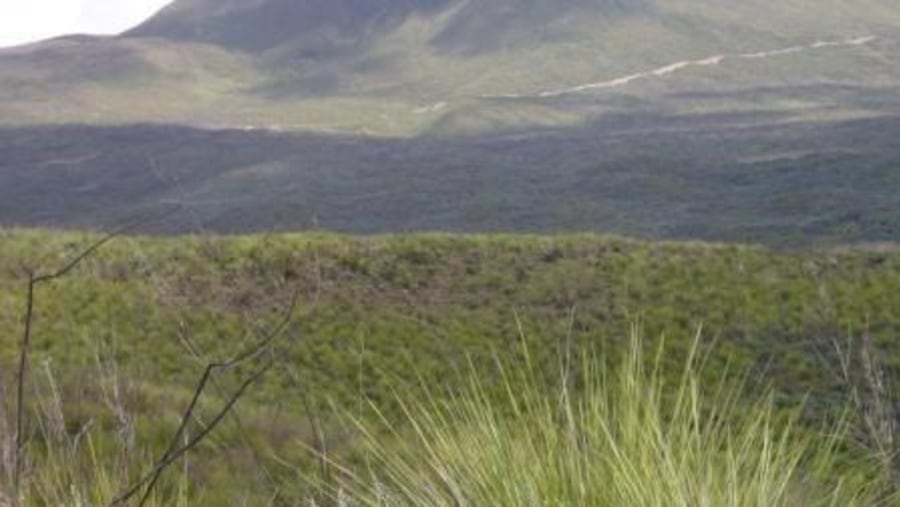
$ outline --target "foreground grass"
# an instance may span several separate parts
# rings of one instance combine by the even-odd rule
[[[648,370],[643,347],[635,330],[625,359],[609,370],[598,356],[579,353],[575,364],[563,365],[559,385],[553,388],[537,378],[527,352],[521,362],[499,361],[497,370],[506,395],[496,398],[484,387],[485,373],[473,371],[468,385],[454,396],[432,395],[402,400],[409,436],[391,430],[397,422],[383,417],[380,425],[357,422],[365,437],[367,465],[332,487],[332,498],[352,499],[368,506],[444,506],[489,505],[498,507],[577,506],[607,507],[630,506],[807,506],[871,506],[889,503],[872,462],[848,460],[846,427],[819,428],[825,432],[805,431],[796,426],[796,412],[777,412],[769,396],[751,397],[740,380],[723,375],[712,386],[701,381],[703,366],[693,350],[682,373],[667,383],[659,354]],[[385,433],[392,433],[397,439],[385,446]]]
[[[541,506],[636,507],[864,506],[895,505],[874,458],[854,452],[847,426],[841,422],[809,429],[798,425],[799,410],[778,410],[769,395],[749,388],[742,378],[720,371],[711,384],[696,341],[680,372],[665,371],[663,346],[651,351],[635,328],[624,354],[615,354],[615,359],[584,349],[563,351],[556,381],[550,382],[536,368],[524,343],[517,358],[499,355],[492,369],[471,368],[464,384],[426,385],[396,396],[404,417],[390,418],[373,403],[366,412],[377,417],[351,416],[348,427],[354,433],[355,451],[347,463],[319,455],[331,475],[305,477],[313,488],[302,504],[370,507],[456,506],[537,507]],[[59,433],[57,400],[50,396],[40,399],[41,452],[29,480],[22,507],[108,505],[128,479],[128,469],[160,450],[108,438],[89,429],[74,437]],[[301,505],[273,497],[264,503],[243,498],[239,489],[229,489],[230,499],[193,486],[190,458],[174,470],[144,506],[243,505]],[[303,475],[304,466],[290,463]],[[496,382],[501,391],[485,387]],[[119,455],[119,461],[102,458]]]
[[[525,332],[537,385],[558,385],[560,338],[569,336],[578,349],[604,347],[612,358],[627,352],[630,324],[639,318],[652,351],[659,336],[667,336],[666,370],[683,365],[699,322],[719,344],[697,376],[700,387],[716,386],[723,367],[729,364],[772,385],[775,410],[798,410],[802,431],[840,417],[847,405],[847,392],[826,366],[832,339],[867,333],[878,356],[890,364],[900,364],[894,343],[900,332],[900,254],[889,249],[779,253],[756,247],[640,242],[600,236],[413,236],[354,238],[323,235],[289,235],[261,237],[118,238],[67,277],[38,290],[26,429],[27,470],[34,498],[55,506],[78,485],[83,505],[96,505],[148,469],[165,448],[205,363],[230,357],[279,319],[286,301],[297,292],[301,301],[293,323],[276,345],[279,362],[214,435],[165,476],[156,494],[163,505],[303,505],[315,490],[299,479],[321,466],[308,449],[327,448],[329,460],[352,464],[362,445],[357,434],[337,422],[331,407],[358,411],[372,403],[405,436],[411,422],[409,414],[422,397],[415,385],[456,386],[472,381],[466,369],[490,373],[496,356],[512,362],[522,358],[511,346]],[[24,268],[50,270],[92,240],[90,235],[36,231],[0,231],[0,389],[8,409],[23,307]],[[223,377],[205,399],[189,431],[201,429],[240,377]],[[494,373],[482,374],[480,386],[501,413],[510,411],[503,384]],[[0,444],[11,436],[0,416]],[[390,444],[401,456],[402,441]]]

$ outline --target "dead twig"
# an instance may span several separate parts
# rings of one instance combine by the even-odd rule
[[[272,352],[272,344],[290,324],[299,296],[298,291],[294,296],[281,321],[276,327],[259,341],[243,352],[228,361],[211,363],[207,365],[200,379],[194,388],[192,397],[180,420],[179,425],[172,437],[166,450],[153,467],[133,484],[117,496],[109,505],[113,507],[124,505],[143,490],[138,506],[145,505],[162,474],[182,456],[201,443],[212,430],[228,415],[250,386],[262,377],[275,363],[270,357],[263,366],[245,380],[213,418],[200,432],[185,443],[181,444],[183,436],[210,381],[214,379],[214,374],[219,371],[227,371]]]
[[[846,390],[860,421],[863,434],[862,444],[869,448],[879,460],[884,473],[895,485],[900,475],[900,464],[896,461],[900,454],[900,446],[897,439],[900,434],[900,397],[895,389],[895,384],[900,377],[900,371],[892,368],[882,360],[869,332],[865,331],[861,335],[855,348],[852,335],[848,337],[846,345],[842,345],[837,338],[831,337],[831,342],[838,368],[837,378]]]
[[[123,505],[138,494],[146,486],[145,492],[138,505],[143,506],[149,498],[155,485],[165,470],[182,456],[202,442],[218,425],[224,419],[250,386],[262,377],[271,367],[273,362],[269,361],[245,380],[208,424],[197,434],[182,445],[170,447],[160,460],[156,463],[152,469],[110,503],[110,507]],[[213,370],[223,366],[223,364],[209,366],[198,386],[197,397],[201,394]],[[192,415],[196,405],[192,405],[185,414],[187,418],[183,420],[180,429],[176,434],[180,437],[184,431],[184,427]],[[172,442],[178,442],[174,438]]]
[[[27,271],[28,278],[25,314],[22,339],[20,345],[18,365],[16,375],[16,403],[15,407],[16,419],[15,433],[13,490],[15,498],[20,498],[21,475],[23,463],[22,451],[24,444],[24,409],[28,362],[32,339],[36,288],[40,285],[51,282],[66,276],[77,267],[86,259],[112,240],[142,225],[163,219],[181,209],[177,207],[158,215],[140,217],[130,221],[103,236],[88,246],[57,270],[46,274],[38,274],[34,268]]]

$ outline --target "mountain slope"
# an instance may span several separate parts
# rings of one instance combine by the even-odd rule
[[[652,237],[720,239],[788,244],[895,240],[900,237],[897,169],[900,165],[900,5],[893,0],[472,0],[178,0],[142,26],[114,38],[69,37],[0,52],[0,225],[98,227],[150,209],[180,205],[186,211],[163,232],[292,230],[318,226],[349,232],[446,231],[608,231]]]
[[[0,108],[4,123],[162,121],[204,126],[246,126],[408,136],[433,130],[454,132],[539,125],[554,126],[579,124],[603,114],[625,95],[651,107],[672,106],[672,95],[683,91],[720,93],[766,86],[842,85],[885,88],[900,83],[900,64],[893,35],[900,26],[900,8],[891,0],[807,0],[727,2],[720,0],[480,0],[179,0],[139,27],[119,38],[66,40],[0,52]],[[765,54],[769,56],[704,67],[695,66],[612,89],[583,87],[678,65],[686,61],[714,61],[719,55]],[[550,92],[578,88],[577,107],[532,100]],[[711,103],[715,109],[782,108],[781,103]],[[848,107],[829,97],[810,106]],[[862,38],[870,42],[854,46],[837,43]],[[784,51],[803,46],[809,51]],[[153,107],[142,106],[152,96]]]
[[[131,218],[180,206],[180,212],[163,227],[153,223],[149,231],[170,233],[270,231],[315,228],[356,233],[441,230],[460,232],[527,231],[531,232],[604,231],[653,238],[691,238],[793,245],[897,240],[900,235],[900,159],[896,147],[900,119],[890,118],[825,123],[793,121],[789,115],[743,114],[706,117],[621,116],[588,126],[544,132],[447,138],[367,139],[346,136],[203,130],[160,126],[106,127],[49,127],[0,130],[0,225],[92,228],[123,223]]]
[[[329,53],[329,46],[340,47],[365,40],[381,31],[393,30],[409,16],[416,13],[433,13],[450,4],[450,0],[327,0],[183,0],[173,4],[153,18],[130,32],[129,37],[160,37],[169,39],[216,44],[227,48],[248,51],[262,51],[290,44],[302,46],[307,52],[319,49]]]

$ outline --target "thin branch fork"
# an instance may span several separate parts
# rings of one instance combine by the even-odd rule
[[[105,245],[114,239],[144,224],[163,219],[173,214],[179,210],[180,206],[168,210],[163,213],[134,219],[115,229],[97,240],[68,261],[65,265],[53,272],[45,274],[39,274],[33,269],[29,269],[27,273],[28,277],[25,314],[22,339],[20,345],[18,365],[16,376],[16,404],[15,408],[16,416],[13,485],[14,496],[18,500],[20,496],[23,463],[22,450],[24,446],[24,408],[28,361],[32,339],[36,288],[40,285],[65,277],[85,260]]]
[[[187,442],[179,446],[187,426],[193,418],[200,400],[216,372],[230,370],[238,366],[252,361],[268,353],[271,357],[273,341],[283,333],[290,323],[299,299],[299,292],[295,292],[281,322],[258,342],[228,361],[209,363],[193,391],[193,395],[166,450],[153,467],[144,475],[110,502],[109,507],[118,507],[124,505],[143,490],[138,506],[145,505],[162,474],[181,457],[202,442],[225,418],[244,395],[248,388],[262,377],[274,364],[274,359],[270,358],[241,384],[210,422],[196,435]]]
[[[265,374],[272,366],[274,362],[270,360],[244,381],[210,422],[197,434],[181,446],[171,446],[150,471],[112,501],[108,506],[115,507],[124,505],[144,489],[144,493],[138,505],[143,506],[149,499],[154,487],[165,470],[185,454],[201,443],[227,416],[249,388]],[[214,369],[224,365],[216,364],[208,367],[198,385],[198,389],[195,393],[195,398],[199,399]],[[196,403],[192,402],[180,424],[179,431],[175,433],[180,437],[193,414]],[[179,438],[173,438],[171,442],[177,443]]]

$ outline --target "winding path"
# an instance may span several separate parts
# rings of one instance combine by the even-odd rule
[[[692,67],[701,67],[716,66],[728,60],[751,60],[762,59],[828,48],[850,47],[867,45],[877,40],[873,35],[836,40],[820,41],[806,45],[793,46],[774,50],[750,53],[722,54],[696,60],[685,60],[647,71],[624,76],[610,80],[585,84],[571,87],[529,94],[495,95],[485,96],[481,98],[514,98],[555,97],[587,91],[622,87],[639,80],[666,77]]]

